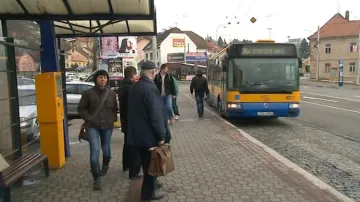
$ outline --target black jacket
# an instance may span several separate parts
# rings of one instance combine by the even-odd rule
[[[117,121],[117,105],[116,96],[115,92],[109,89],[110,88],[101,89],[97,86],[96,86],[88,90],[83,93],[77,108],[77,110],[81,118],[85,120],[88,123],[90,128],[107,129],[113,128],[113,123]],[[100,106],[101,101],[105,94],[107,89],[108,94],[103,105]],[[98,110],[97,114],[94,113]]]
[[[168,73],[167,72],[164,79],[165,85],[165,91],[166,95],[171,95],[175,96],[176,95],[176,91],[174,83],[172,76]],[[154,82],[158,89],[159,89],[161,95],[162,86],[162,82],[161,73],[158,73],[155,77]]]
[[[207,95],[209,94],[208,83],[206,78],[201,75],[203,74],[196,74],[196,76],[192,79],[190,87],[190,92],[192,95],[195,90],[195,93],[206,93]]]
[[[169,132],[167,128],[167,122],[164,108],[160,98],[160,93],[153,81],[146,77],[141,77],[138,82],[135,83],[129,93],[128,103],[128,107],[127,140],[127,144],[131,146],[149,148],[157,146],[158,142],[166,140]]]
[[[119,89],[118,96],[120,108],[120,116],[121,126],[121,130],[123,133],[127,133],[127,126],[128,120],[127,115],[128,117],[128,102],[129,92],[133,86],[134,84],[134,82],[130,80],[123,80],[123,82],[121,88]]]

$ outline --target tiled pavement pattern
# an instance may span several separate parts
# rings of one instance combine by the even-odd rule
[[[181,120],[171,127],[173,138],[171,142],[176,164],[176,171],[160,179],[164,184],[165,198],[160,201],[177,202],[244,201],[263,202],[272,201],[324,201],[328,202],[337,201],[331,194],[316,187],[301,176],[288,168],[268,154],[264,150],[250,142],[228,125],[224,123],[216,116],[206,113],[204,119],[198,120],[194,103],[183,94],[178,100],[181,116]],[[36,202],[47,201],[51,202],[64,201],[69,202],[74,201],[123,201],[134,202],[139,201],[139,194],[141,181],[129,181],[121,170],[122,135],[118,130],[113,135],[112,150],[113,158],[108,175],[103,178],[103,187],[101,191],[97,192],[92,191],[92,183],[88,157],[89,151],[87,143],[76,143],[76,137],[81,121],[73,120],[74,125],[71,126],[71,140],[75,142],[71,145],[72,156],[62,170],[52,171],[49,179],[45,179],[37,174],[31,179],[40,179],[38,183],[13,190],[14,201],[25,202]]]

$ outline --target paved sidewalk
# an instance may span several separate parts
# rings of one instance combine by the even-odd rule
[[[219,117],[206,111],[204,119],[199,120],[196,113],[194,101],[184,94],[185,86],[180,86],[182,93],[178,101],[181,117],[171,128],[173,138],[171,142],[176,165],[176,171],[160,179],[164,184],[163,190],[166,194],[166,198],[160,201],[180,202],[241,201],[263,202],[274,201],[311,201],[318,202],[347,201],[338,199],[328,191],[319,188],[300,174],[279,161],[262,148],[251,141],[232,126],[226,123]],[[46,201],[51,202],[64,201],[69,202],[74,201],[99,201],[103,202],[120,201],[135,202],[139,201],[139,195],[141,180],[131,181],[127,179],[127,175],[122,172],[121,163],[121,156],[123,136],[118,130],[113,134],[112,151],[113,157],[108,175],[103,178],[103,187],[101,191],[92,191],[92,182],[89,164],[89,149],[87,143],[77,143],[77,134],[81,121],[73,120],[70,127],[72,146],[71,144],[72,157],[68,159],[67,163],[62,169],[51,172],[50,178],[39,177],[35,172],[33,178],[41,180],[33,185],[24,186],[13,190],[13,196],[16,202],[37,202]]]

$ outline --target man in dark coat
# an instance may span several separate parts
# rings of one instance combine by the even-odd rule
[[[150,154],[149,149],[163,144],[167,137],[168,133],[166,117],[163,104],[161,102],[160,93],[153,81],[156,74],[156,65],[152,62],[148,61],[143,63],[141,69],[140,78],[138,82],[134,84],[129,94],[128,103],[128,126],[127,130],[128,134],[127,139],[127,144],[136,148],[139,153],[144,174],[141,192],[141,200],[157,200],[161,199],[165,196],[154,192],[160,187],[156,182],[157,177],[148,175],[148,169],[150,161]]]
[[[195,96],[197,105],[197,109],[199,118],[202,118],[204,114],[204,106],[203,102],[205,94],[206,92],[206,95],[209,95],[208,83],[206,78],[203,76],[202,75],[202,71],[200,70],[198,70],[196,76],[192,79],[190,87],[190,92],[192,95],[195,90]]]
[[[135,82],[137,73],[136,68],[132,66],[128,66],[124,71],[125,77],[122,84],[121,88],[119,90],[118,96],[120,108],[120,112],[121,130],[124,134],[124,144],[123,148],[122,159],[123,171],[129,170],[129,178],[132,179],[140,175],[141,164],[140,159],[137,154],[137,151],[127,144],[127,137],[128,131],[127,133],[128,115],[128,102],[129,92],[133,86]]]

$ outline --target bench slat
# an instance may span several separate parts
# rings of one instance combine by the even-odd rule
[[[15,167],[22,163],[23,162],[30,158],[33,158],[37,156],[41,156],[41,154],[25,154],[18,159],[11,163],[10,167],[9,167],[1,172],[3,173],[3,174],[9,171],[10,169],[11,171],[11,167]]]
[[[28,155],[24,158],[21,158],[17,160],[17,161],[10,165],[10,167],[9,167],[2,172],[3,176],[7,176],[14,172],[14,170],[16,170],[20,169],[29,162],[34,161],[36,161],[37,157],[38,158],[40,157],[36,155]]]
[[[7,186],[18,180],[23,177],[26,173],[27,172],[36,165],[47,159],[47,155],[35,154],[25,154],[17,160],[2,172],[0,174],[2,175],[3,181],[3,186]]]

